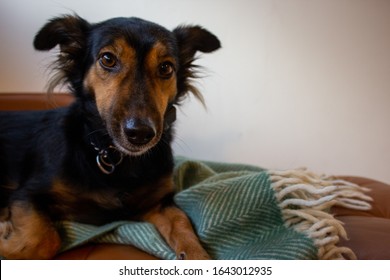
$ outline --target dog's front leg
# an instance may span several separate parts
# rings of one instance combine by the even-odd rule
[[[58,233],[49,218],[37,212],[29,202],[16,201],[11,204],[8,213],[8,217],[0,221],[0,255],[9,259],[48,259],[53,257],[57,252],[60,247],[61,243]]]
[[[190,221],[184,212],[172,204],[171,206],[162,207],[158,207],[148,213],[144,216],[144,220],[150,222],[155,225],[158,230],[172,249],[176,252],[177,259],[194,259],[201,260],[210,259],[210,257],[204,249],[194,231]]]

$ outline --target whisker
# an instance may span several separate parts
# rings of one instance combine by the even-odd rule
[[[186,152],[191,151],[191,147],[185,142],[185,140],[177,136],[176,136],[173,143],[174,145],[175,146],[181,150],[181,152]]]
[[[93,131],[91,131],[91,132],[87,134],[87,136],[91,136],[92,134],[100,132],[104,132],[103,136],[105,136],[109,135],[106,129],[100,128],[102,129],[97,129]]]

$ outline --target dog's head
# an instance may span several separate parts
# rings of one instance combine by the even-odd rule
[[[77,16],[64,16],[50,20],[37,34],[34,41],[35,48],[39,50],[49,50],[58,45],[60,51],[55,66],[58,72],[51,86],[65,82],[71,85],[71,90],[80,100],[89,101],[96,105],[97,111],[116,147],[124,153],[132,155],[139,155],[145,152],[158,143],[164,130],[165,117],[172,104],[177,104],[188,92],[192,92],[201,100],[201,95],[191,83],[191,79],[195,77],[194,68],[195,53],[199,51],[207,53],[220,48],[220,43],[216,36],[199,26],[182,26],[170,31],[156,24],[137,18],[115,18],[96,24],[91,24]]]

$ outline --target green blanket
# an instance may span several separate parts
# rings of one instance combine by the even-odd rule
[[[213,259],[332,259],[355,258],[354,253],[348,248],[336,246],[340,238],[347,238],[342,223],[327,212],[334,205],[358,209],[370,209],[370,198],[364,194],[365,190],[351,183],[330,178],[325,178],[301,169],[282,171],[272,171],[247,165],[194,161],[179,157],[176,158],[175,179],[177,190],[174,202],[188,214],[204,247]],[[88,242],[130,244],[162,259],[174,259],[175,255],[151,224],[125,221],[121,221],[99,227],[67,222],[60,223],[60,232],[64,239],[62,252]]]

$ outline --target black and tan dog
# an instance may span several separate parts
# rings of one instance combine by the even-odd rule
[[[186,215],[174,205],[173,198],[174,187],[172,179],[173,159],[170,143],[172,138],[172,124],[176,116],[175,107],[190,91],[200,98],[198,91],[190,82],[195,76],[194,56],[197,51],[208,53],[220,48],[220,42],[213,34],[198,26],[181,26],[171,32],[156,24],[137,18],[116,18],[92,25],[75,14],[52,19],[36,35],[34,45],[37,50],[49,50],[59,45],[59,54],[54,67],[57,72],[51,84],[52,88],[61,83],[69,84],[76,101],[69,107],[46,111],[0,113],[0,254],[6,258],[27,259],[44,259],[54,257],[61,245],[60,237],[54,225],[54,221],[67,220],[98,225],[118,220],[147,221],[153,223],[180,259],[208,259],[208,255],[201,245]]]

